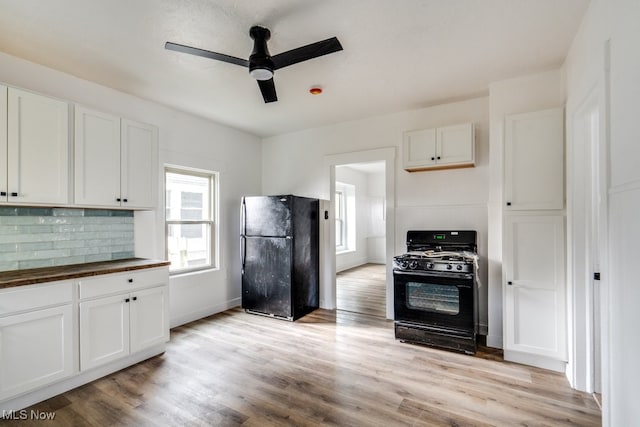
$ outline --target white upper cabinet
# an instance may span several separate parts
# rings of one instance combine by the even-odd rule
[[[75,111],[75,203],[85,205],[108,206],[120,206],[120,175],[120,118],[104,113],[76,106]]]
[[[0,87],[0,99],[3,105],[0,109],[0,131],[2,135],[0,139],[0,167],[2,171],[0,182],[0,202],[15,204],[35,204],[64,205],[69,203],[69,184],[70,180],[69,169],[70,148],[69,139],[69,107],[66,102],[13,88]]]
[[[121,124],[121,194],[123,201],[123,205],[132,208],[153,208],[155,204],[156,186],[157,180],[158,132],[155,126],[122,119]]]
[[[474,165],[475,159],[474,128],[472,122],[464,124],[405,132],[403,136],[403,168],[408,171],[414,171],[463,167],[469,167]]]
[[[7,168],[8,164],[7,153],[7,87],[0,85],[0,203],[7,201],[8,184],[7,181]]]
[[[154,209],[155,203],[157,172],[158,142],[157,127],[135,122],[76,105],[75,114],[75,203],[81,205],[111,207],[124,207],[134,209]]]
[[[564,206],[564,125],[563,108],[558,108],[536,112],[506,116],[505,122],[505,210],[562,210]]]

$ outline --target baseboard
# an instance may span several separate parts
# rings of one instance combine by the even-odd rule
[[[336,273],[337,273],[367,264],[367,259],[365,258],[360,258],[358,259],[348,263],[342,264],[340,266],[336,265]]]
[[[162,353],[165,351],[166,346],[164,343],[149,348],[119,360],[92,369],[85,372],[80,372],[71,377],[10,399],[0,403],[0,419],[4,416],[9,417],[17,411],[65,392],[105,376]]]
[[[198,310],[170,319],[170,328],[174,328],[196,320],[198,320],[211,315],[216,314],[235,307],[241,306],[241,298],[235,298],[216,305]]]

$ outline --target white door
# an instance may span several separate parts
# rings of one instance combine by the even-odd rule
[[[505,350],[513,350],[560,360],[566,360],[566,325],[564,256],[564,217],[560,215],[512,215],[504,218],[504,289],[505,317],[504,321],[505,341]]]
[[[121,205],[120,182],[120,118],[115,116],[85,108],[81,106],[75,106],[75,203],[82,205],[116,207]]]
[[[129,338],[129,316],[130,298],[128,294],[108,297],[79,303],[80,327],[80,363],[81,370],[89,369],[128,355],[130,351]]]
[[[46,309],[0,318],[0,400],[34,389],[71,375],[74,371],[72,312],[71,304],[62,306]]]
[[[168,289],[166,286],[163,286],[136,292],[131,297],[130,327],[131,331],[131,351],[132,353],[157,344],[161,344],[169,341],[169,321],[168,314],[169,310]]]
[[[437,128],[436,163],[440,165],[455,164],[474,163],[474,135],[472,122],[466,124]]]
[[[563,110],[559,108],[537,112],[513,115],[505,117],[505,210],[559,210],[564,208],[564,123]]]
[[[155,208],[157,174],[158,140],[157,127],[128,120],[122,118],[121,141],[121,186],[122,206],[133,208]]]
[[[8,163],[8,183],[7,190],[9,203],[32,203],[65,204],[69,203],[69,122],[68,118],[69,106],[65,102],[9,87],[8,92],[8,110],[7,133],[8,149],[7,153]]]

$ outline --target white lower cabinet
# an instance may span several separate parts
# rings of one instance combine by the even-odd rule
[[[0,401],[27,392],[73,375],[75,371],[74,343],[73,310],[71,298],[71,283],[62,283],[46,286],[32,285],[0,292],[0,297],[6,304],[0,304]],[[19,312],[14,314],[7,311],[5,305],[14,305]],[[50,306],[66,300],[66,304]],[[47,294],[48,300],[39,297]],[[49,305],[50,307],[40,308]]]
[[[507,215],[504,220],[504,304],[505,360],[519,361],[553,369],[553,363],[545,365],[544,359],[548,359],[563,362],[567,360],[566,327],[566,300],[564,220],[563,215],[537,215]],[[557,364],[557,370],[561,370],[564,364]],[[538,364],[534,361],[535,357],[541,357]],[[528,360],[518,359],[525,354]]]
[[[80,285],[80,295],[89,295],[96,297],[96,292],[101,289],[103,294],[127,286],[130,291],[81,301],[79,305],[80,335],[80,370],[84,371],[119,359],[128,355],[165,342],[169,341],[169,325],[168,274],[164,270],[111,275],[83,280]],[[142,289],[138,288],[150,284],[161,285]],[[114,286],[108,287],[110,281]]]

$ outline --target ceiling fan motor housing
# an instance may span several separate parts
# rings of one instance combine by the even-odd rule
[[[251,76],[258,80],[270,80],[273,76],[274,64],[269,53],[267,46],[267,42],[270,38],[270,31],[266,28],[258,26],[255,26],[250,29],[249,35],[254,41],[254,47],[249,59],[249,72]]]

